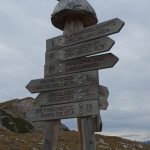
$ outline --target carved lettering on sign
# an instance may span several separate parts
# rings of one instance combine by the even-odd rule
[[[46,45],[46,49],[49,50],[55,49],[68,46],[68,45],[72,45],[83,42],[83,41],[87,41],[101,37],[105,36],[119,32],[124,25],[124,22],[117,18],[101,23],[83,29],[78,32],[74,33],[65,35],[66,36],[60,36],[50,39],[47,40]]]
[[[87,116],[94,116],[99,114],[99,107],[98,100],[90,100],[92,101],[88,101],[72,103],[58,105],[46,106],[38,108],[36,108],[30,112],[27,113],[28,118],[32,121],[39,122],[37,121],[52,120],[58,119],[73,118]]]
[[[114,55],[110,53],[108,54],[101,55],[89,57],[77,59],[65,61],[61,63],[56,63],[58,62],[51,64],[46,64],[45,67],[45,76],[52,76],[56,75],[67,74],[77,72],[79,72],[91,70],[95,70],[109,68],[114,66],[118,60],[118,58]],[[51,68],[53,65],[54,69],[52,72],[50,68]]]
[[[98,39],[97,39],[90,41],[79,44],[78,44],[71,46],[62,48],[57,50],[49,51],[46,52],[46,64],[50,63],[54,61],[62,61],[80,57],[92,55],[94,54],[108,51],[113,46],[114,42],[114,41],[107,37],[102,38]]]
[[[35,100],[36,100],[37,104],[41,106],[50,105],[61,104],[74,102],[91,100],[95,100],[99,98],[98,89],[98,85],[94,84],[96,85],[91,85],[79,87],[67,89],[53,91],[43,92],[39,94]]]
[[[82,86],[87,85],[98,84],[98,72],[96,71],[89,71],[87,72],[77,73],[65,75],[52,77],[45,78],[41,79],[31,80],[26,87],[31,93],[33,93],[45,91],[49,91],[53,90],[69,88],[74,87]]]

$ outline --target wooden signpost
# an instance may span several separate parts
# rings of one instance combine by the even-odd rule
[[[96,39],[82,43],[70,46],[69,46],[62,48],[54,50],[50,50],[46,52],[46,64],[49,63],[55,62],[58,61],[62,61],[77,58],[85,56],[87,56],[95,54],[104,52],[109,51],[112,46],[113,46],[115,42],[111,39],[107,37],[103,37],[103,38]]]
[[[58,76],[54,76],[41,79],[31,80],[26,87],[31,93],[35,93],[48,91],[62,89],[77,87],[81,86],[97,84],[98,87],[98,72],[94,70],[94,71],[81,72],[79,73],[69,74]]]
[[[78,130],[81,144],[80,146],[80,150],[96,150],[95,136],[94,132],[98,132],[102,130],[102,123],[99,110],[106,110],[108,106],[108,102],[107,100],[109,93],[107,87],[99,86],[98,71],[100,69],[104,69],[113,67],[119,59],[111,53],[103,54],[100,53],[109,51],[115,42],[107,36],[119,32],[124,25],[124,22],[117,18],[97,24],[97,18],[93,9],[86,0],[80,0],[76,1],[72,0],[60,0],[58,3],[52,15],[51,19],[54,26],[64,31],[63,35],[49,39],[46,42],[45,64],[44,69],[44,78],[40,79],[32,80],[27,84],[26,88],[32,93],[39,93],[35,100],[37,106],[31,111],[27,113],[29,119],[34,122],[40,122],[45,121],[44,140],[44,150],[56,150],[57,143],[59,134],[60,122],[61,119],[77,118],[78,124]],[[92,56],[94,54],[98,54],[100,55]]]
[[[91,57],[80,58],[72,60],[70,60],[62,62],[57,62],[50,64],[47,61],[47,64],[45,66],[45,77],[50,76],[65,74],[73,73],[77,72],[81,72],[93,70],[104,69],[113,67],[117,62],[119,59],[114,55],[110,53],[109,54],[105,54]]]
[[[90,26],[84,29],[74,33],[65,35],[66,36],[60,36],[50,39],[49,38],[46,42],[46,48],[47,50],[51,50],[60,48],[65,47],[71,45],[77,44],[82,42],[87,41],[101,37],[109,35],[116,33],[117,33],[121,30],[124,25],[124,22],[117,18],[110,20],[96,25]]]
[[[73,118],[89,116],[94,116],[98,115],[99,111],[99,107],[97,99],[95,100],[93,100],[81,102],[72,103],[60,104],[50,106],[46,106],[37,108],[35,108],[30,112],[27,114],[33,122],[37,122],[49,120],[55,120],[60,119]]]
[[[99,99],[99,97],[97,85],[87,85],[89,86],[84,86],[80,87],[65,89],[61,90],[57,90],[45,92],[40,93],[36,98],[37,99],[35,99],[38,104],[38,105],[42,106],[51,105],[59,104],[63,103],[62,104],[66,103],[87,101],[91,100],[95,100]]]

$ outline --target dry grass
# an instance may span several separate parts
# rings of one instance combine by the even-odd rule
[[[42,150],[43,141],[42,138],[42,134],[38,133],[18,134],[2,130],[0,130],[0,150]],[[150,147],[147,147],[139,143],[131,141],[116,137],[109,137],[98,135],[96,135],[97,150],[150,150]],[[78,134],[79,133],[71,131],[73,132],[63,132],[60,136],[58,145],[57,150],[79,150],[79,143]]]

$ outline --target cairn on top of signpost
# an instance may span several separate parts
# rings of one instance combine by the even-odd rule
[[[89,4],[87,0],[60,0],[60,1],[55,8],[52,14],[51,20],[53,25],[57,28],[63,31],[66,20],[67,19],[71,17],[69,16],[76,16],[76,17],[81,19],[83,23],[84,27],[90,26],[96,24],[98,22],[96,14],[94,10],[90,4]]]

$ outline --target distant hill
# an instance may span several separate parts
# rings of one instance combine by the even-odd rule
[[[35,108],[35,103],[33,98],[31,97],[27,97],[23,99],[15,99],[11,100],[1,103],[0,104],[0,129],[8,130],[14,132],[23,133],[34,132],[38,132],[42,130],[43,130],[43,123],[34,123],[30,122],[26,116],[26,112],[27,112],[33,109],[34,106]],[[69,128],[63,124],[62,125],[62,129],[66,131],[69,131]]]

